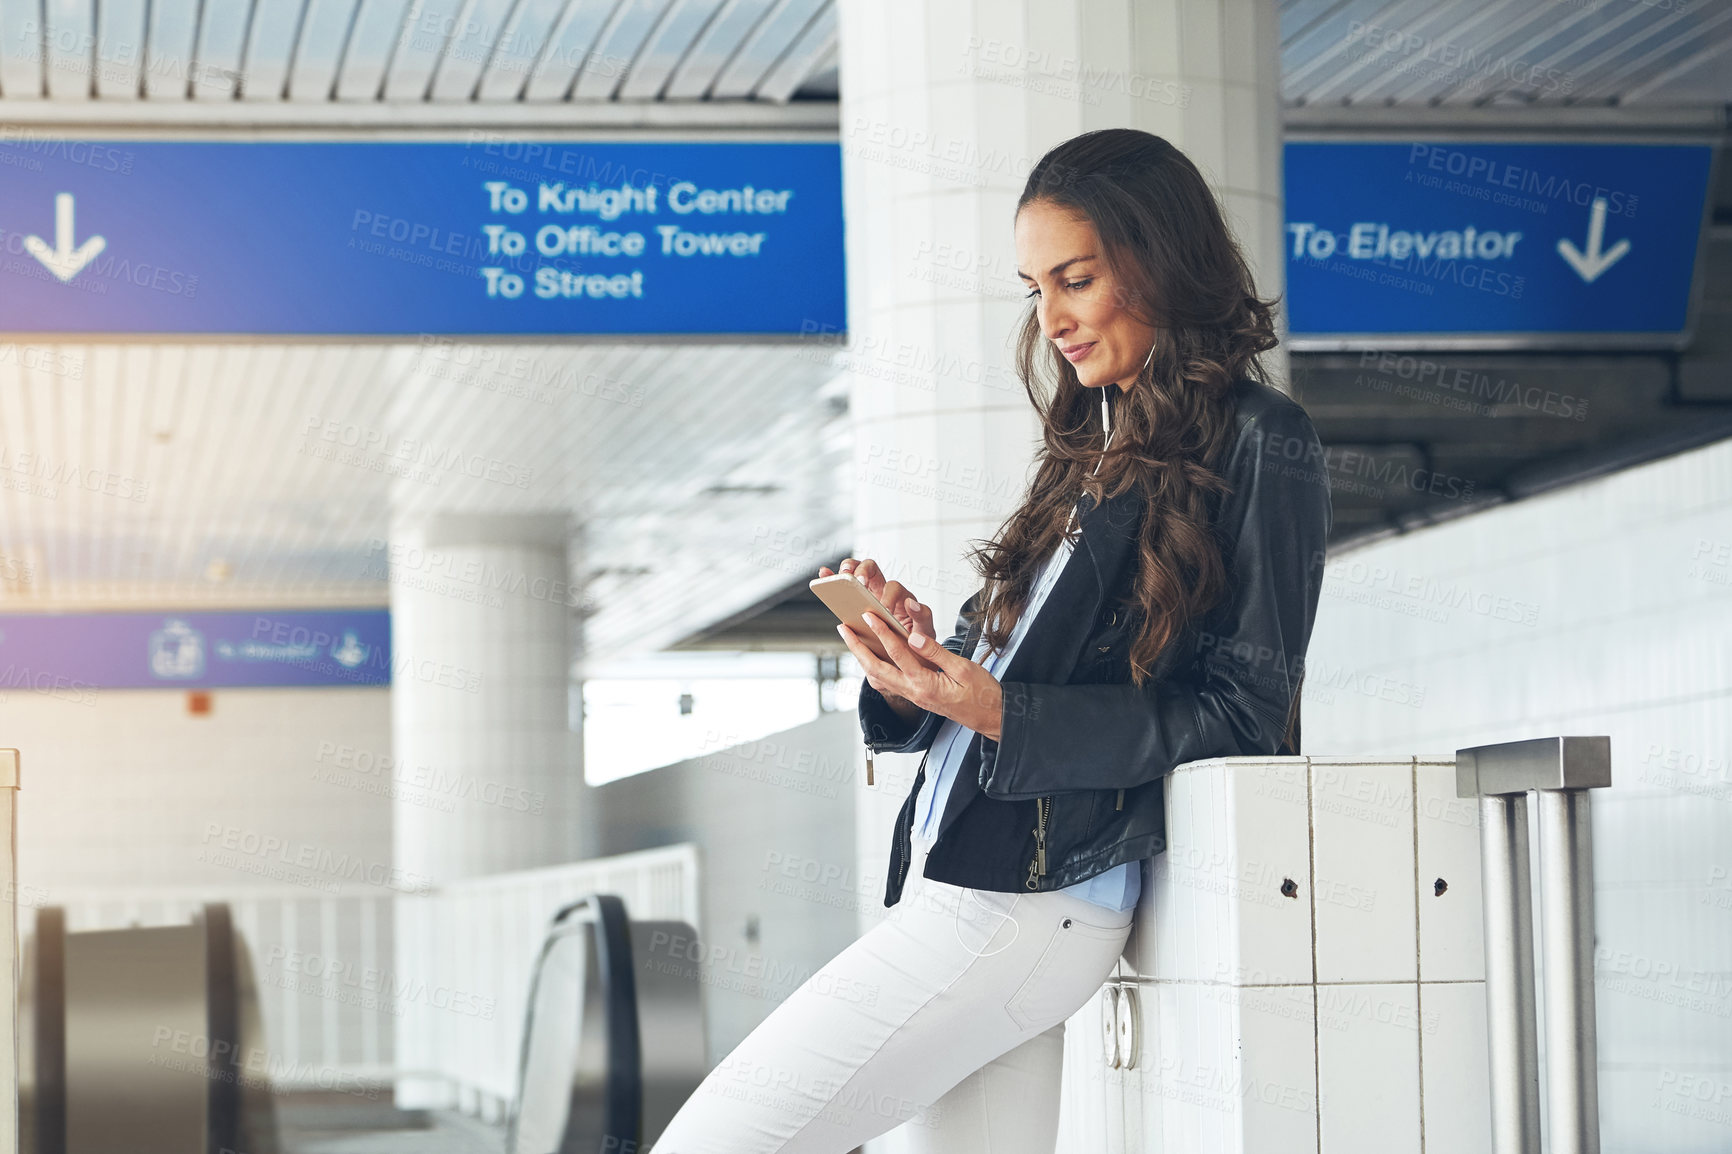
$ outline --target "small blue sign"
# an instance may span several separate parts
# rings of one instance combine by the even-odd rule
[[[0,144],[0,329],[17,333],[144,333],[364,335],[757,334],[834,333],[845,327],[840,149],[835,142],[546,143],[479,135],[470,143],[164,143],[29,139]]]
[[[1285,147],[1287,294],[1291,334],[1297,347],[1392,342],[1378,335],[1416,336],[1536,335],[1596,344],[1673,345],[1687,328],[1712,158],[1708,145],[1289,142]]]
[[[388,609],[317,611],[245,611],[168,613],[0,614],[0,691],[60,693],[102,688],[190,688],[390,685],[393,666]]]

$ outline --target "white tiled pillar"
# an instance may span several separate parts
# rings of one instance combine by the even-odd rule
[[[413,887],[574,861],[593,843],[578,823],[583,817],[580,748],[567,723],[569,673],[567,527],[564,515],[444,515],[395,529],[389,546],[393,642],[394,858],[403,885]],[[395,1022],[396,1104],[401,1108],[455,1108],[452,1083],[426,1073],[441,1068],[435,1058],[463,1023],[431,1004],[410,1006]],[[397,937],[397,975],[424,973],[426,943],[401,932]]]
[[[991,535],[1020,499],[1039,436],[1033,410],[1012,368],[1011,343],[1027,304],[1015,268],[1012,213],[1030,168],[1050,148],[1084,130],[1131,126],[1164,136],[1187,154],[1216,188],[1265,297],[1284,291],[1276,7],[1265,0],[1039,0],[931,3],[926,0],[840,0],[841,133],[847,229],[849,364],[852,374],[856,550],[876,558],[931,606],[947,633],[961,603],[980,583],[964,556],[967,540]],[[913,762],[889,757],[879,764],[879,784],[861,798],[862,869],[882,879],[891,821],[913,777]],[[1270,371],[1286,380],[1284,356],[1273,356]]]
[[[1217,759],[1179,767],[1168,782],[1170,847],[1153,861],[1118,993],[1138,1001],[1142,1030],[1130,1069],[1109,1069],[1097,1044],[1067,1053],[1065,1154],[1093,1149],[1095,1084],[1108,1086],[1107,1111],[1122,1111],[1125,1121],[1113,1154],[1248,1154],[1269,1150],[1331,1154],[1490,1154],[1477,806],[1454,795],[1454,758],[1367,759],[1297,757]],[[1100,1013],[1092,1003],[1071,1024],[1086,1032]]]
[[[582,785],[577,741],[568,728],[569,626],[566,524],[563,515],[440,515],[393,535],[391,578],[394,671],[392,695],[395,778],[395,862],[407,881],[431,884],[576,860],[586,844],[579,826]]]

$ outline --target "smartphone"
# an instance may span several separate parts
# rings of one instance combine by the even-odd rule
[[[892,660],[885,648],[864,618],[867,612],[876,613],[906,642],[909,632],[865,585],[851,574],[834,574],[810,580],[809,587],[836,615],[843,623],[848,624],[876,655],[887,661]]]

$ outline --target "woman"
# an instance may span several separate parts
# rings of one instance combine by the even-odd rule
[[[1297,753],[1297,689],[1317,601],[1331,514],[1321,448],[1304,410],[1265,383],[1257,355],[1275,346],[1270,302],[1261,300],[1212,194],[1194,166],[1164,139],[1132,129],[1087,132],[1052,149],[1031,172],[1014,216],[1017,267],[1033,301],[1020,335],[1018,370],[1045,429],[1034,481],[996,539],[971,551],[985,585],[963,605],[954,635],[938,643],[930,608],[868,558],[839,565],[864,582],[911,632],[907,643],[873,622],[892,660],[878,659],[846,624],[837,628],[866,674],[858,708],[868,753],[927,751],[892,837],[885,901],[892,913],[813,976],[713,1070],[654,1147],[655,1154],[841,1154],[892,1128],[908,1151],[1051,1154],[1057,1130],[1063,1026],[1114,970],[1129,934],[1143,861],[1164,849],[1163,777],[1177,765],[1206,757]]]

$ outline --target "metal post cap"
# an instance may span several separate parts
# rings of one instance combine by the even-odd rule
[[[1610,745],[1609,736],[1565,736],[1533,739],[1458,749],[1456,756],[1456,786],[1458,798],[1481,797],[1539,790],[1582,789],[1611,786]]]

